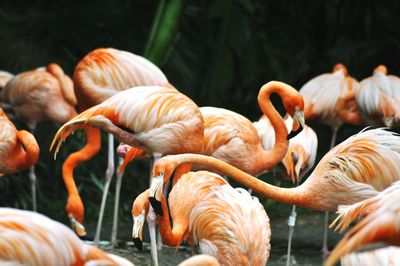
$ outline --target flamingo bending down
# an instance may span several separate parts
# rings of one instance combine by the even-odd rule
[[[345,235],[332,252],[326,263],[331,266],[341,257],[365,245],[379,241],[383,241],[389,244],[400,246],[400,182],[398,181],[374,197],[354,204],[349,206],[339,206],[339,215],[334,223],[340,221],[337,228],[342,231],[347,228],[352,221],[360,217],[365,217],[359,222]]]
[[[167,84],[168,80],[159,68],[145,58],[128,52],[110,48],[99,48],[86,55],[78,64],[75,69],[73,77],[76,95],[77,95],[79,108],[81,112],[102,102],[118,92],[137,86]],[[101,135],[99,129],[92,127],[86,127],[85,130],[87,141],[86,145],[80,150],[69,155],[63,165],[63,178],[68,191],[68,200],[66,206],[66,210],[69,217],[77,224],[83,222],[83,206],[78,197],[74,196],[78,192],[72,187],[75,187],[73,173],[76,166],[92,158],[101,149]],[[108,190],[114,170],[114,151],[113,136],[109,135],[108,165],[106,170],[105,183],[97,226],[94,240],[96,245],[100,239],[100,234],[105,204]],[[123,173],[117,173],[114,213],[111,241],[116,246],[117,238],[117,224],[119,196]],[[75,208],[82,209],[78,217],[70,211]]]
[[[346,67],[342,64],[336,64],[333,69],[332,73],[328,73],[320,75],[310,80],[300,89],[300,93],[303,95],[305,103],[305,120],[316,120],[321,123],[326,124],[332,128],[332,134],[330,148],[331,149],[335,146],[337,135],[339,128],[344,122],[355,125],[359,125],[363,123],[359,118],[359,114],[356,108],[354,99],[347,102],[339,107],[338,103],[343,95],[353,92],[359,85],[358,81],[349,75]],[[323,242],[322,251],[324,255],[328,255],[328,249],[327,245],[328,237],[328,221],[329,215],[327,211],[325,214]],[[343,120],[343,118],[347,118],[347,120]]]
[[[285,170],[279,171],[280,177],[288,177],[294,184],[298,185],[303,177],[309,172],[314,165],[317,152],[318,141],[316,133],[309,126],[304,126],[303,130],[294,137],[289,140],[289,145],[288,150],[281,162]],[[253,123],[256,127],[263,144],[263,149],[268,150],[272,148],[274,144],[275,134],[269,121],[265,116],[262,116],[259,121]],[[291,242],[293,237],[297,214],[295,205],[293,205],[291,213],[288,220],[289,229],[288,240],[287,265],[290,265]],[[291,130],[292,120],[290,116],[289,116],[284,120],[289,132]],[[282,169],[279,166],[275,168]],[[276,171],[274,168],[274,176]]]
[[[83,112],[61,127],[54,138],[51,148],[56,147],[56,154],[62,142],[79,127],[84,129],[98,127],[113,135],[119,140],[143,151],[155,161],[166,154],[176,154],[188,152],[198,153],[203,143],[204,126],[203,119],[197,105],[187,97],[174,89],[156,86],[136,87],[120,92],[102,103]],[[69,179],[68,188],[70,194],[67,208],[67,212],[81,223],[83,219],[83,205],[78,193],[73,179]],[[155,221],[149,221],[153,230]]]
[[[3,103],[9,105],[16,117],[24,121],[28,124],[29,130],[33,134],[36,128],[37,123],[43,121],[52,121],[60,123],[64,123],[77,114],[74,108],[76,100],[73,90],[72,82],[69,77],[65,75],[62,69],[59,65],[53,63],[44,68],[23,72],[10,79],[0,93],[0,98]],[[29,174],[31,182],[33,209],[35,212],[37,208],[36,199],[36,177],[33,164]]]
[[[58,265],[62,266],[79,265],[86,265],[87,262],[94,263],[90,265],[134,265],[125,259],[104,252],[96,247],[86,244],[77,237],[68,227],[41,214],[27,211],[9,208],[0,208],[0,230],[1,234],[0,241],[0,261],[3,263],[11,263],[13,265],[41,265],[45,266]]]
[[[169,246],[179,246],[183,240],[187,240],[192,245],[199,245],[201,252],[216,257],[220,265],[264,265],[268,259],[270,248],[270,233],[269,219],[263,207],[256,198],[251,196],[248,192],[242,189],[234,189],[219,175],[205,171],[185,173],[176,183],[171,190],[168,200],[173,227],[171,227],[168,208],[164,195],[162,199],[163,216],[157,216],[163,241]],[[149,207],[149,190],[145,190],[135,201],[132,208],[132,213],[134,221],[133,230],[133,235],[136,244],[141,244],[141,234],[143,223]]]
[[[352,204],[361,200],[373,197],[400,177],[400,137],[391,132],[379,129],[360,132],[335,147],[325,155],[305,182],[294,188],[282,188],[270,185],[249,175],[230,165],[215,158],[196,154],[184,154],[167,156],[159,160],[153,168],[153,177],[157,179],[169,179],[175,168],[184,163],[198,164],[226,175],[263,196],[282,202],[321,211],[332,211],[337,209],[338,205]],[[158,185],[154,181],[150,191],[157,190],[152,195],[157,194]],[[160,213],[156,206],[152,204],[156,212]],[[151,203],[157,199],[151,199]]]

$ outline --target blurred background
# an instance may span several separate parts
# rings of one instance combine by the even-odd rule
[[[310,1],[220,0],[208,1],[178,0],[142,1],[120,0],[69,0],[64,1],[44,0],[1,0],[0,5],[0,68],[15,74],[55,62],[61,65],[68,75],[72,75],[75,65],[89,52],[100,47],[112,47],[145,56],[160,67],[171,83],[201,106],[218,106],[238,112],[252,120],[258,120],[261,114],[257,102],[257,95],[261,86],[271,80],[280,80],[300,89],[303,84],[315,76],[332,70],[333,65],[340,62],[347,66],[350,74],[359,80],[371,75],[374,68],[379,64],[386,64],[390,74],[400,74],[400,1],[371,1],[353,0]],[[66,222],[67,218],[64,211],[67,195],[61,176],[61,166],[66,156],[83,145],[83,135],[79,133],[68,139],[55,161],[48,150],[52,139],[59,125],[49,124],[39,124],[36,135],[41,149],[40,161],[36,167],[38,195],[38,210],[55,219]],[[106,165],[106,147],[92,160],[79,166],[74,174],[86,208],[85,224],[96,223]],[[148,186],[148,163],[134,161],[128,168],[123,181],[120,220],[131,224],[130,210],[133,199]],[[5,176],[0,179],[0,205],[31,209],[30,185],[27,171],[13,175]],[[318,159],[327,152],[331,135],[330,127],[309,123],[317,132],[319,140]],[[269,215],[288,216],[291,207],[262,199]],[[357,132],[361,128],[345,126],[339,130],[338,142]],[[111,223],[114,189],[112,184],[106,210],[105,224]],[[280,98],[273,97],[276,107],[282,111]],[[18,129],[27,127],[21,122],[16,122]],[[274,182],[268,174],[262,178],[269,182]]]

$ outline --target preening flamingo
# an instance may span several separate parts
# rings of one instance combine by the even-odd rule
[[[305,109],[304,113],[306,121],[309,120],[315,120],[332,128],[332,134],[330,148],[331,149],[335,146],[338,129],[343,123],[342,117],[348,118],[345,122],[358,125],[362,122],[353,118],[354,116],[359,117],[354,100],[348,102],[339,109],[337,104],[341,96],[348,93],[352,93],[359,85],[358,81],[349,75],[346,67],[342,64],[336,64],[333,69],[332,73],[328,73],[317,76],[306,83],[300,90],[305,102]],[[323,245],[322,250],[324,254],[328,254],[327,240],[328,242],[328,211],[325,214],[324,228]]]
[[[280,162],[286,153],[288,146],[288,132],[282,118],[272,104],[269,97],[272,93],[276,93],[281,96],[283,104],[289,115],[293,117],[293,131],[297,131],[302,126],[304,126],[303,111],[303,100],[300,94],[292,87],[284,83],[275,81],[271,81],[264,85],[260,90],[258,97],[258,102],[261,109],[271,122],[276,133],[275,142],[272,150],[265,151],[262,147],[256,130],[250,121],[239,115],[226,111],[218,111],[213,108],[203,110],[205,117],[205,136],[203,154],[209,154],[248,172],[257,175],[271,169]],[[151,198],[155,197],[153,204],[160,204],[163,184],[169,181],[169,177],[164,179],[155,179],[152,184],[153,188]],[[245,121],[246,127],[242,127]],[[160,205],[157,210],[161,211]],[[244,121],[238,124],[237,121]]]
[[[305,125],[302,131],[294,137],[289,140],[289,145],[288,150],[281,162],[284,169],[278,172],[279,178],[283,178],[288,177],[294,184],[298,185],[301,180],[308,172],[314,166],[317,152],[318,141],[316,133],[309,127]],[[273,147],[275,140],[275,134],[269,121],[265,116],[262,116],[259,121],[253,123],[256,127],[263,144],[263,148],[267,150],[271,149]],[[296,207],[294,204],[288,220],[289,229],[288,242],[287,265],[290,265],[291,240],[293,236],[297,213],[296,212]],[[289,131],[291,131],[292,120],[290,116],[285,119],[285,123]],[[277,168],[282,169],[279,165]],[[274,169],[273,171],[279,171]]]
[[[354,99],[356,102],[360,117],[356,119],[364,121],[365,125],[380,126],[384,125],[388,127],[392,127],[400,114],[396,112],[398,109],[396,100],[396,96],[400,95],[398,91],[400,88],[400,80],[398,77],[391,75],[387,75],[387,68],[383,65],[379,65],[374,71],[372,76],[361,81],[359,87],[352,92],[343,95],[343,99],[340,106],[341,106]]]
[[[168,180],[175,168],[184,163],[190,163],[207,167],[225,175],[253,190],[257,193],[268,198],[289,204],[294,204],[301,207],[322,211],[335,211],[339,205],[352,204],[361,200],[373,197],[400,177],[400,137],[394,133],[380,129],[363,131],[349,138],[335,147],[324,156],[306,181],[299,186],[292,188],[282,188],[271,185],[243,172],[232,166],[213,157],[195,154],[184,154],[167,156],[160,159],[153,168],[153,178]],[[157,194],[158,187],[157,182],[153,182],[151,189],[153,195]],[[158,204],[154,204],[155,211],[158,212],[157,208]],[[156,200],[152,198],[151,203]]]
[[[7,82],[6,86],[1,90],[0,97],[2,102],[8,104],[17,118],[26,122],[31,132],[34,133],[37,123],[43,121],[51,121],[61,123],[65,122],[77,114],[74,108],[76,100],[73,90],[72,82],[69,77],[65,75],[62,69],[59,65],[53,63],[44,68],[23,72],[15,76]],[[29,174],[31,180],[33,209],[35,212],[37,208],[36,199],[36,188],[35,190],[36,177],[33,164]]]
[[[341,257],[361,247],[378,241],[382,241],[392,245],[400,246],[400,181],[398,181],[374,197],[354,204],[349,206],[339,206],[339,215],[335,221],[340,221],[337,228],[342,231],[348,227],[351,222],[357,218],[363,217],[363,219],[359,222],[345,235],[332,252],[326,263],[328,265],[333,265]]]
[[[256,198],[251,196],[248,192],[240,188],[235,190],[219,175],[205,171],[185,173],[176,183],[170,192],[168,201],[173,227],[171,225],[166,199],[162,197],[163,216],[157,215],[161,233],[164,243],[171,246],[179,246],[185,239],[192,245],[198,245],[202,253],[214,256],[221,265],[264,265],[268,259],[270,248],[270,233],[269,219],[263,207]],[[132,208],[132,213],[134,221],[133,232],[135,243],[140,245],[143,222],[149,207],[149,190],[145,190],[135,201]]]
[[[64,225],[38,213],[28,211],[9,208],[0,208],[0,230],[1,234],[0,241],[0,258],[1,264],[5,263],[8,265],[37,265],[48,266],[59,265],[61,266],[84,265],[88,262],[94,263],[92,265],[119,265],[132,266],[134,265],[125,259],[104,252],[96,247],[86,244],[78,238],[74,232]]]
[[[39,147],[33,135],[23,129],[18,131],[14,125],[8,118],[1,108],[0,109],[0,175],[14,173],[19,171],[30,167],[35,164],[38,160],[39,156]]]
[[[77,129],[82,128],[86,129],[98,127],[113,135],[119,140],[143,151],[155,160],[167,154],[176,154],[189,152],[198,153],[203,144],[204,134],[204,123],[199,109],[195,103],[187,97],[174,89],[157,86],[135,87],[118,93],[100,104],[86,110],[62,126],[53,139],[52,148],[56,146],[56,154],[62,142]],[[83,219],[83,205],[72,178],[67,183],[70,194],[67,209],[68,214],[81,223]],[[150,221],[152,229],[155,221]]]
[[[160,69],[145,58],[128,52],[110,48],[99,48],[86,55],[78,64],[75,69],[73,77],[75,92],[77,96],[79,108],[81,112],[104,101],[116,93],[132,87],[146,85],[159,85],[168,83],[167,79]],[[69,155],[63,165],[63,178],[68,191],[68,199],[66,207],[67,214],[74,219],[73,223],[78,224],[83,222],[83,206],[80,198],[74,195],[78,193],[75,189],[73,171],[77,166],[93,157],[101,149],[101,135],[99,129],[92,127],[86,127],[85,130],[87,141],[86,145],[80,150]],[[96,245],[100,239],[100,234],[105,204],[109,187],[114,171],[114,151],[113,136],[109,134],[108,164],[106,172],[105,183],[97,226],[94,240]],[[117,229],[119,196],[123,173],[117,173],[114,213],[111,242],[116,246],[117,238]],[[81,209],[81,213],[77,216],[72,209]]]

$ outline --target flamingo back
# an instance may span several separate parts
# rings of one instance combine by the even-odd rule
[[[141,87],[136,87],[120,92],[102,103],[87,110],[77,116],[65,124],[60,128],[53,141],[54,143],[60,138],[58,146],[76,129],[83,128],[92,122],[94,125],[98,125],[97,121],[107,121],[107,123],[114,123],[111,127],[117,127],[121,126],[129,130],[136,143],[140,143],[142,148],[149,152],[147,153],[171,154],[187,152],[197,152],[201,149],[203,140],[204,128],[203,119],[198,107],[191,99],[174,89],[157,86],[143,86]],[[135,146],[130,143],[125,142],[130,145]]]
[[[0,71],[0,91],[4,88],[8,81],[12,79],[14,76],[14,75],[6,71]]]
[[[313,106],[312,111],[318,120],[322,123],[324,123],[333,127],[339,127],[342,123],[335,110],[335,105],[341,94],[349,90],[354,89],[358,86],[358,82],[353,78],[349,76],[346,76],[344,70],[339,70],[332,73],[324,74],[317,76],[306,83],[300,90],[306,105]]]
[[[102,102],[117,92],[136,86],[157,85],[168,84],[168,80],[159,68],[146,59],[132,53],[111,48],[100,48],[91,52],[82,59],[78,64],[74,72],[73,78],[75,87],[75,92],[78,97],[79,105],[87,108]]]
[[[393,87],[400,82],[393,76],[388,76],[384,73],[375,71],[373,75],[361,81],[359,88],[355,90],[357,106],[364,121],[365,121],[370,125],[382,125],[391,126],[390,124],[395,112],[393,104],[394,94],[399,95],[400,93]]]
[[[373,250],[361,252],[353,253],[347,255],[341,258],[341,266],[348,266],[361,265],[368,266],[385,265],[400,266],[400,247],[390,246],[389,247],[381,248]]]
[[[213,187],[207,195],[193,209],[190,215],[190,221],[189,230],[193,236],[193,241],[200,246],[202,252],[216,257],[221,265],[265,265],[268,259],[270,250],[270,237],[271,233],[269,223],[269,219],[263,207],[260,203],[257,198],[253,197],[246,191],[240,188],[235,189],[227,184],[226,185]]]

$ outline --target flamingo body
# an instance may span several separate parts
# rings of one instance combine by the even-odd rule
[[[0,230],[1,234],[0,241],[0,261],[4,263],[12,263],[18,265],[41,265],[45,266],[56,265],[83,265],[87,262],[91,261],[99,263],[104,263],[100,265],[119,265],[107,254],[95,247],[87,245],[83,242],[68,228],[64,225],[48,218],[43,215],[33,212],[8,208],[0,208]]]
[[[0,71],[0,91],[4,88],[8,81],[12,79],[14,76],[14,75],[6,71]]]

